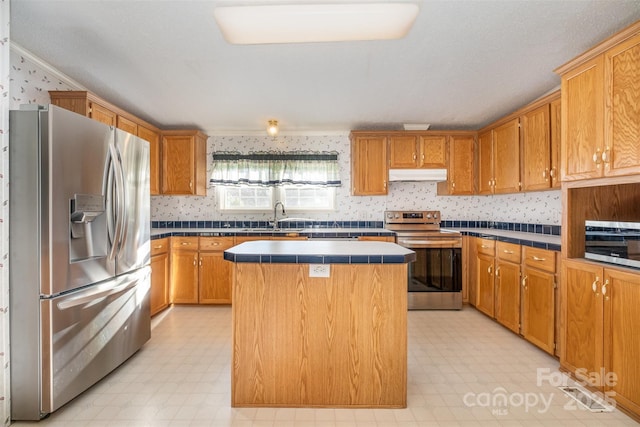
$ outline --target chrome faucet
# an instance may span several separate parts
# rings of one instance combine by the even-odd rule
[[[286,216],[285,208],[283,203],[281,201],[277,201],[274,206],[274,207],[273,228],[276,229],[278,228],[278,224],[277,211],[278,205],[280,205],[282,209],[282,215],[285,216]]]

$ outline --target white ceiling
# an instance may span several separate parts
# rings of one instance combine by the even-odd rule
[[[160,127],[190,126],[214,133],[259,131],[266,128],[267,119],[279,119],[282,132],[312,132],[381,128],[400,128],[402,123],[430,123],[433,129],[477,129],[558,87],[561,80],[552,70],[640,18],[640,0],[475,0],[419,0],[420,12],[410,33],[401,40],[279,45],[231,45],[224,41],[212,15],[216,5],[278,3],[283,1],[99,0],[11,0],[11,40],[105,99]]]

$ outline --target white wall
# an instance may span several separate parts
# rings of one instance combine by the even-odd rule
[[[210,136],[207,146],[207,165],[211,167],[211,155],[212,151],[291,151],[295,150],[326,151],[334,150],[339,152],[343,185],[337,192],[337,212],[299,215],[322,220],[382,220],[385,209],[441,210],[444,220],[477,220],[532,223],[554,225],[561,225],[561,199],[559,190],[494,196],[436,196],[436,183],[390,183],[388,196],[364,197],[350,196],[350,157],[348,132],[327,132],[327,135],[280,135],[276,141],[267,136]],[[77,84],[45,63],[25,52],[19,53],[11,51],[11,108],[18,108],[21,103],[36,103],[45,104],[49,102],[48,90],[67,90],[78,89]],[[218,211],[214,188],[209,188],[206,196],[152,196],[152,219],[157,221],[218,220],[230,219],[247,220],[266,220],[271,216],[267,213],[246,215],[224,214]]]
[[[0,421],[4,425],[10,424],[10,362],[9,321],[9,267],[8,263],[9,245],[9,155],[8,151],[9,137],[9,120],[10,98],[9,28],[10,6],[9,1],[0,1],[0,152],[0,286]]]

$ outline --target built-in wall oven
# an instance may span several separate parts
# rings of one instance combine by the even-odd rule
[[[458,231],[440,229],[440,211],[385,211],[385,228],[395,232],[397,236],[396,243],[416,252],[416,261],[409,264],[408,273],[408,309],[462,309],[462,237]]]

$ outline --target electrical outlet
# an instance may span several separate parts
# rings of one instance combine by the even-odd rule
[[[309,267],[309,277],[322,277],[326,278],[330,277],[330,265],[328,264],[310,264]]]

